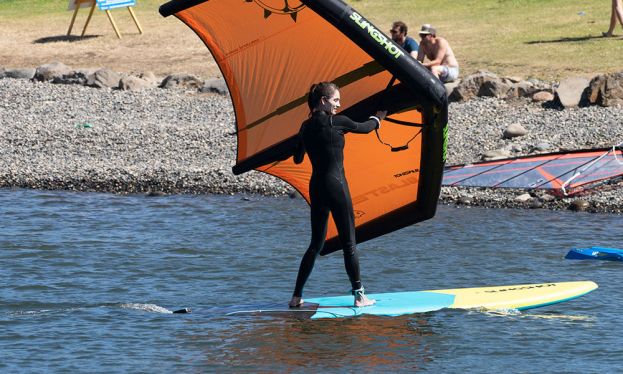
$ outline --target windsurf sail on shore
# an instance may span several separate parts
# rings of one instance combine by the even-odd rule
[[[323,81],[332,81],[340,87],[342,102],[341,113],[356,121],[363,121],[378,110],[388,110],[388,116],[376,136],[346,136],[345,168],[355,211],[357,241],[362,242],[434,216],[441,186],[447,134],[447,100],[444,87],[430,72],[358,12],[340,0],[173,0],[161,6],[160,13],[164,16],[174,15],[192,29],[207,46],[219,67],[229,89],[236,117],[237,157],[233,172],[238,175],[253,169],[273,175],[292,185],[309,202],[308,186],[311,175],[311,165],[307,157],[301,165],[295,165],[292,158],[300,125],[308,116],[307,93],[311,84]],[[335,224],[330,220],[323,255],[339,249]]]
[[[537,189],[546,189],[563,196],[570,196],[590,189],[607,182],[623,177],[623,142],[608,148],[592,149],[553,153],[489,161],[465,165],[448,166],[444,171],[443,186]]]

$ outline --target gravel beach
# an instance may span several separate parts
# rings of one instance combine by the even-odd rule
[[[247,193],[271,195],[287,195],[294,191],[287,184],[263,173],[252,172],[236,177],[231,172],[235,157],[234,115],[229,97],[222,95],[155,88],[139,91],[125,91],[35,82],[23,79],[0,79],[0,187],[8,187],[153,194],[170,193]],[[478,162],[485,151],[504,149],[514,156],[585,148],[608,147],[623,140],[623,109],[616,107],[591,107],[560,110],[543,108],[542,104],[523,99],[508,101],[490,98],[478,98],[462,103],[450,104],[448,165]],[[593,212],[623,213],[623,185],[619,184],[601,187],[597,192],[579,197],[558,199],[544,193],[534,194],[527,202],[515,199],[528,191],[443,187],[441,203],[502,207],[568,209],[576,199],[583,199],[587,204],[581,209]],[[519,124],[529,131],[527,135],[505,140],[501,133],[511,124]]]

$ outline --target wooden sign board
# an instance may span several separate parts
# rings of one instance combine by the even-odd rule
[[[110,11],[111,9],[127,7],[133,20],[138,29],[140,34],[144,33],[132,8],[136,4],[136,0],[69,0],[68,10],[74,10],[67,35],[70,36],[79,8],[90,7],[90,11],[81,35],[83,37],[96,5],[101,10],[105,11],[118,38],[121,38],[121,35],[114,20]]]
[[[95,0],[84,0],[80,1],[76,0],[69,0],[68,9],[66,10],[74,10],[77,8],[81,8],[90,7],[97,1]]]
[[[136,1],[134,0],[97,0],[97,4],[99,9],[102,10],[108,10],[116,8],[125,7],[131,7],[136,5]]]

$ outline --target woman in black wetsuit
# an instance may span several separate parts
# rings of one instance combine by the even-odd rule
[[[327,229],[329,213],[331,213],[337,228],[340,242],[342,246],[346,271],[351,282],[354,298],[354,305],[358,307],[372,305],[376,302],[366,297],[360,278],[359,261],[356,249],[354,216],[352,203],[348,186],[345,176],[343,162],[344,134],[348,132],[366,134],[378,128],[381,120],[386,116],[386,111],[379,111],[366,122],[357,123],[342,115],[335,115],[340,105],[340,94],[337,86],[329,81],[312,85],[308,97],[308,104],[311,112],[309,118],[301,124],[299,147],[294,157],[295,163],[301,163],[305,152],[309,155],[313,170],[310,182],[311,228],[312,233],[311,242],[301,261],[294,291],[289,306],[296,307],[303,304],[302,294],[303,288],[313,268],[316,259],[324,245]]]

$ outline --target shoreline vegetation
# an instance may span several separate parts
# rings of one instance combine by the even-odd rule
[[[235,158],[234,115],[230,100],[221,81],[192,79],[185,75],[172,75],[161,80],[146,72],[141,78],[148,85],[137,88],[119,88],[121,78],[130,76],[109,71],[95,78],[95,72],[70,73],[63,84],[49,84],[56,78],[50,73],[43,81],[6,76],[7,70],[0,70],[0,107],[4,114],[0,120],[0,187],[87,191],[157,195],[176,193],[213,193],[222,194],[245,193],[278,196],[298,196],[290,186],[273,177],[255,171],[235,177],[230,170]],[[562,110],[560,106],[548,105],[529,97],[474,97],[450,104],[448,165],[473,163],[481,160],[490,151],[503,152],[508,157],[565,150],[609,147],[623,138],[623,112],[619,106],[606,107],[600,106],[574,107]],[[496,208],[540,208],[556,210],[566,209],[623,214],[623,185],[618,181],[581,196],[560,198],[542,191],[504,189],[443,187],[439,203]],[[511,126],[522,126],[527,132],[523,136],[508,138],[502,134]],[[105,88],[106,77],[118,83],[115,89]],[[17,69],[26,71],[26,78],[38,69]]]

